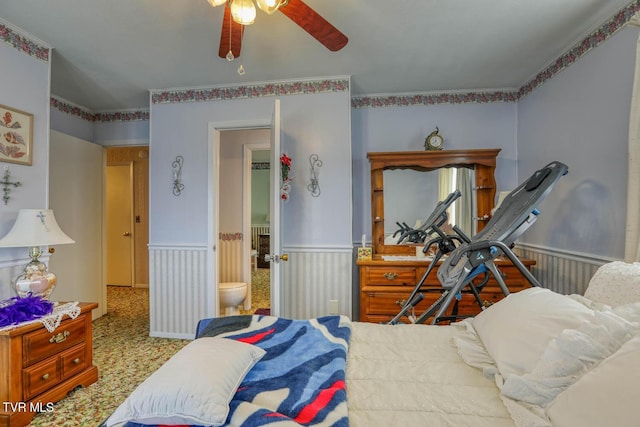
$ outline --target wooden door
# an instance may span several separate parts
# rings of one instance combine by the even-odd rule
[[[106,171],[106,271],[107,285],[132,286],[132,258],[133,252],[132,229],[133,196],[132,189],[132,163],[128,165],[121,165],[107,166]]]

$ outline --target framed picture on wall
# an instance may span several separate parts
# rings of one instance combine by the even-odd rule
[[[33,114],[22,111],[0,104],[0,161],[25,165],[32,165],[32,145],[33,123]]]

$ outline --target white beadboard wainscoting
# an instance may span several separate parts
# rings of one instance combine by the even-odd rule
[[[211,284],[206,283],[207,246],[194,246],[149,245],[150,287],[150,335],[155,337],[176,338],[193,338],[197,323],[200,319],[211,316],[206,307],[217,305],[217,296],[213,295]],[[352,295],[352,247],[283,247],[283,253],[289,253],[289,262],[282,262],[281,316],[296,319],[317,317],[332,314],[331,300],[337,301],[337,313],[351,317]]]
[[[243,257],[243,241],[240,237],[239,239],[219,239],[217,248],[219,252],[219,267],[220,271],[219,278],[219,282],[242,282],[243,272],[243,263],[246,262],[247,257]]]
[[[149,277],[150,315],[150,336],[169,338],[194,338],[197,323],[201,318],[211,317],[211,313],[207,313],[208,300],[213,298],[216,302],[218,297],[213,295],[212,285],[207,283],[206,276],[207,246],[187,246],[149,245]]]
[[[556,249],[542,246],[522,243],[516,243],[515,252],[521,257],[537,261],[531,270],[542,286],[562,294],[584,294],[590,280],[600,265],[616,260],[614,259],[576,252]]]
[[[351,246],[337,247],[299,247],[283,247],[283,252],[289,254],[289,261],[282,263],[281,317],[297,319],[303,319],[324,316],[331,314],[340,314],[352,318],[352,250]],[[333,312],[330,301],[337,301],[337,312]]]

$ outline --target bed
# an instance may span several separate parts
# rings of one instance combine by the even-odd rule
[[[329,316],[316,319],[295,320],[266,316],[243,316],[202,320],[198,326],[197,337],[139,386],[102,426],[109,427],[151,425],[308,426],[380,426],[403,425],[520,427],[549,426],[559,427],[640,426],[640,411],[634,404],[640,388],[637,378],[640,367],[640,263],[613,262],[598,268],[584,295],[561,295],[542,288],[533,288],[510,295],[475,317],[447,326],[417,325],[382,325],[354,322],[343,316]]]

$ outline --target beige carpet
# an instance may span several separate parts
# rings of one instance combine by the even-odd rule
[[[54,427],[75,427],[96,426],[110,415],[138,385],[189,341],[185,340],[156,338],[149,337],[149,298],[147,289],[115,287],[109,286],[108,291],[108,314],[93,322],[93,348],[94,364],[99,368],[99,381],[86,388],[81,388],[70,393],[68,397],[54,405],[53,411],[36,415],[30,426]],[[259,269],[253,273],[252,286],[254,294],[252,310],[269,307],[269,269]]]

